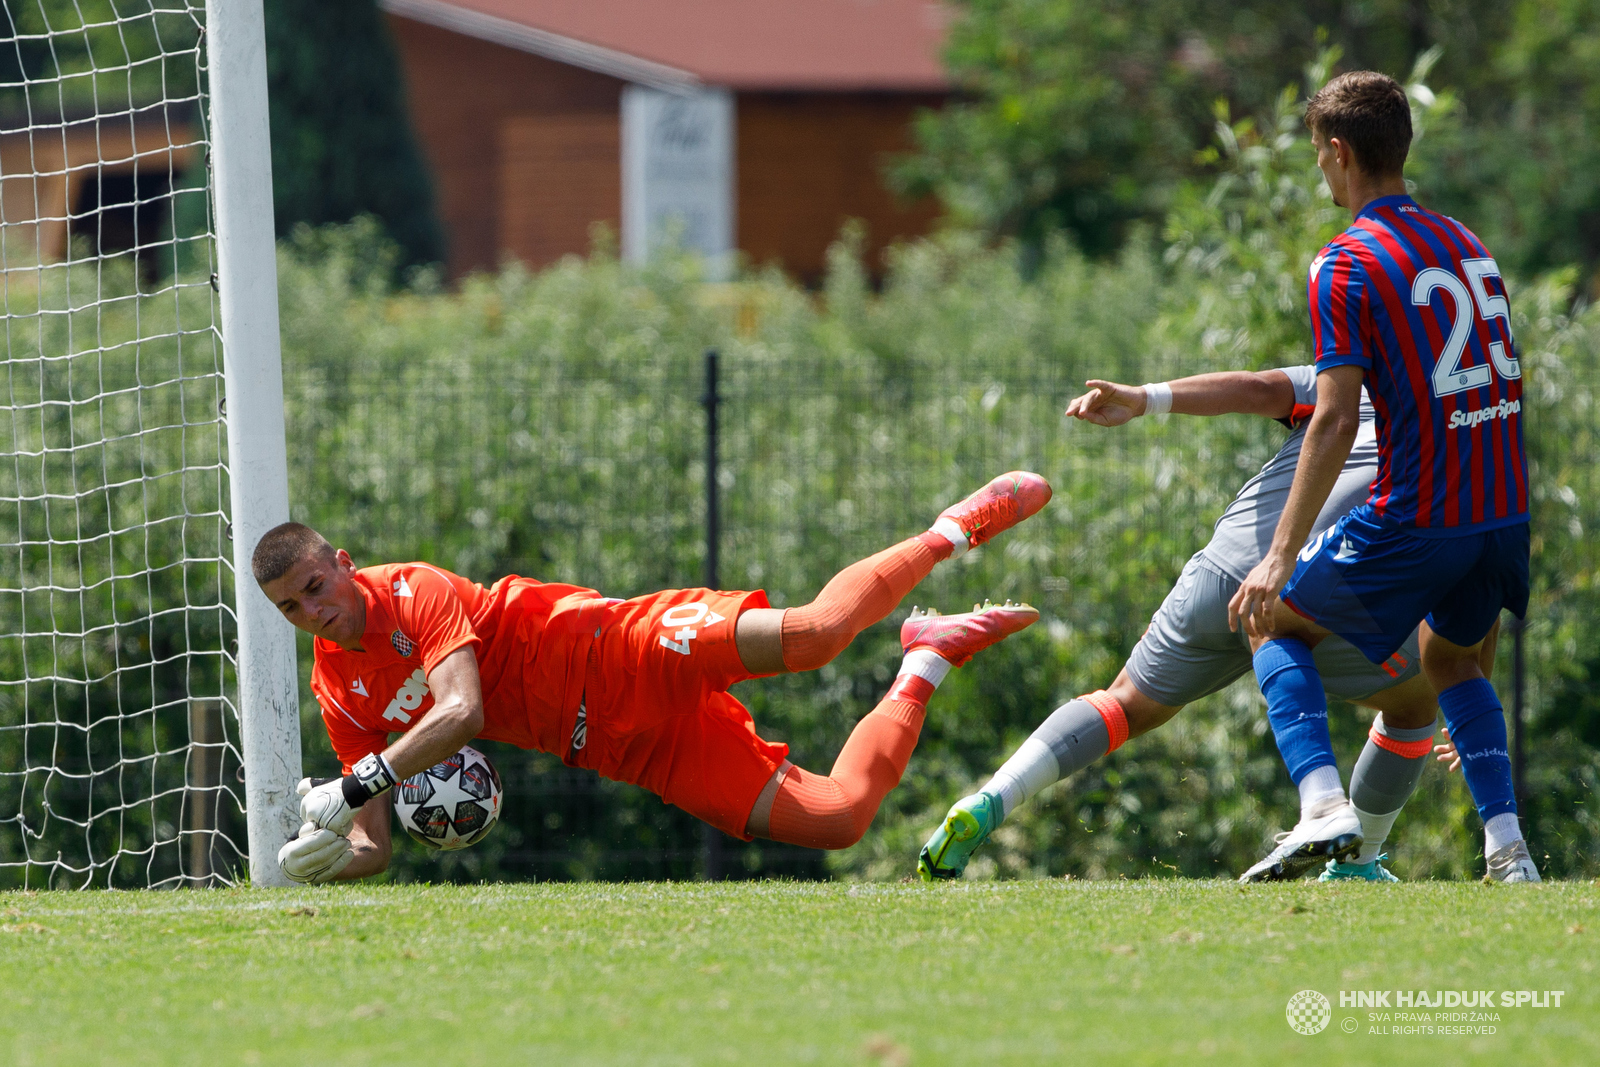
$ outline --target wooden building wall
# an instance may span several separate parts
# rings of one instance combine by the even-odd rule
[[[621,185],[619,110],[622,81],[392,15],[389,20],[405,69],[413,121],[434,178],[438,209],[448,238],[448,273],[455,278],[512,257],[536,268],[589,248],[591,228],[597,221],[620,227]],[[743,93],[736,97],[736,242],[756,265],[776,262],[806,282],[821,277],[827,249],[848,217],[865,221],[872,261],[892,239],[926,232],[937,214],[932,203],[904,206],[889,192],[882,174],[888,156],[911,149],[910,124],[917,107],[938,105],[939,96],[883,93]]]
[[[172,185],[196,160],[197,136],[192,123],[159,116],[136,122],[121,120],[88,120],[0,134],[0,258],[7,268],[66,259],[70,237],[78,234],[96,242],[110,221],[97,218],[103,206],[128,218],[111,225],[121,238],[106,253],[133,248],[135,211],[140,217],[139,243],[148,246],[158,240]],[[84,196],[86,188],[113,178],[135,178],[139,185],[136,206],[131,186],[123,195],[111,195],[100,185],[101,200],[90,204]]]
[[[757,265],[775,261],[800,279],[813,283],[824,271],[826,251],[847,219],[856,218],[866,223],[868,263],[880,267],[882,249],[895,239],[928,233],[938,213],[932,201],[906,205],[891,193],[883,171],[890,157],[912,149],[912,121],[918,108],[939,106],[941,97],[911,94],[743,93],[738,95],[736,148],[738,175],[737,238],[740,249]]]
[[[388,19],[405,69],[412,120],[432,171],[438,208],[448,243],[448,273],[455,278],[477,269],[493,269],[508,255],[538,268],[566,254],[587,252],[589,227],[596,220],[620,226],[620,80],[392,15]]]

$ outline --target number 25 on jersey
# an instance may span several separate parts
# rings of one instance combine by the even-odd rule
[[[1496,370],[1506,380],[1520,379],[1521,374],[1519,362],[1514,354],[1508,354],[1502,341],[1491,341],[1488,346],[1493,369],[1486,363],[1464,369],[1460,364],[1473,331],[1475,314],[1481,314],[1486,323],[1502,317],[1507,341],[1511,340],[1509,304],[1505,296],[1489,294],[1485,278],[1500,278],[1500,272],[1493,258],[1482,257],[1460,261],[1467,278],[1465,285],[1454,272],[1436,267],[1428,268],[1416,274],[1411,293],[1412,304],[1421,307],[1430,307],[1435,289],[1444,289],[1454,300],[1454,320],[1443,350],[1436,361],[1432,377],[1433,393],[1439,397],[1488,386]]]

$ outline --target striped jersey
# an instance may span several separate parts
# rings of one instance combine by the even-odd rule
[[[1528,520],[1528,488],[1521,419],[1521,371],[1512,337],[1506,288],[1494,260],[1475,235],[1454,219],[1426,210],[1404,195],[1378,198],[1363,208],[1352,226],[1322,249],[1309,268],[1309,297],[1318,373],[1340,365],[1360,365],[1376,416],[1379,465],[1367,503],[1377,515],[1423,536],[1456,536]]]

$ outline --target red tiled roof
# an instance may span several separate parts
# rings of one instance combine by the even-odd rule
[[[390,13],[443,25],[455,14],[451,29],[493,37],[496,32],[509,43],[517,26],[533,32],[535,42],[554,38],[558,51],[564,40],[594,47],[595,54],[612,53],[643,60],[683,74],[690,81],[743,90],[869,90],[936,91],[949,87],[939,59],[948,15],[938,0],[379,0]]]

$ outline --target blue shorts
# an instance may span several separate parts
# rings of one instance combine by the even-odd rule
[[[1420,537],[1395,524],[1374,517],[1368,505],[1353,510],[1303,549],[1281,598],[1292,610],[1347,640],[1375,664],[1387,660],[1425,617],[1433,631],[1454,644],[1471,647],[1486,636],[1504,607],[1520,618],[1526,613],[1529,594],[1529,524],[1525,522],[1454,537]]]

